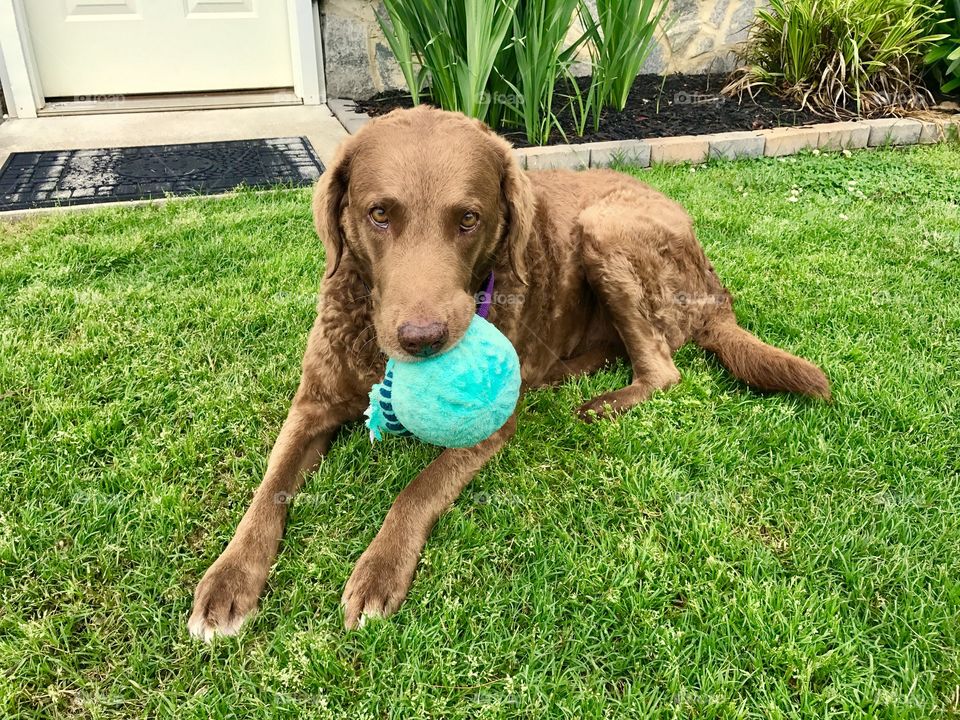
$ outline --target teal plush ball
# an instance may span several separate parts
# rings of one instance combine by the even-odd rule
[[[450,448],[469,447],[485,439],[501,428],[511,416],[517,404],[521,382],[519,358],[510,341],[491,323],[476,314],[460,343],[443,354],[413,362],[388,361],[384,381],[372,387],[366,423],[373,441],[381,438],[383,433],[414,436],[427,443]]]

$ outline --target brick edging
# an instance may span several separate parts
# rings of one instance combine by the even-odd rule
[[[367,122],[371,119],[369,115],[365,113],[357,113],[355,110],[355,101],[347,99],[334,98],[328,100],[326,104],[336,118],[349,134],[354,134]]]
[[[642,168],[655,164],[702,163],[710,159],[730,159],[789,156],[805,150],[834,151],[905,145],[928,144],[960,139],[960,115],[944,116],[942,121],[921,120],[913,118],[893,118],[827,123],[752,131],[735,131],[715,134],[568,144],[515,149],[515,153],[522,166],[528,169],[543,169],[605,167],[618,158]],[[368,115],[354,112],[351,101],[334,99],[327,104],[351,135],[372,118]]]

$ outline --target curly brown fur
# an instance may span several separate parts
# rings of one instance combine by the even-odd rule
[[[715,353],[731,372],[756,387],[829,398],[829,384],[821,371],[810,363],[759,341],[737,325],[730,298],[696,239],[689,216],[678,204],[633,178],[607,170],[522,172],[508,144],[476,120],[432,109],[420,108],[377,118],[342,145],[332,166],[317,185],[313,205],[316,228],[326,246],[328,270],[303,363],[301,383],[271,455],[262,483],[230,543],[197,586],[189,628],[198,638],[233,633],[255,609],[282,535],[287,503],[327,449],[337,428],[362,416],[370,386],[382,376],[386,355],[409,358],[429,338],[425,351],[444,350],[460,340],[475,312],[475,294],[492,270],[497,281],[489,319],[512,341],[520,357],[524,387],[541,386],[596,369],[623,356],[634,371],[630,385],[586,402],[579,410],[585,420],[625,411],[681,378],[671,356],[691,339]],[[515,415],[499,432],[473,448],[444,450],[396,499],[381,528],[359,560],[342,594],[346,626],[355,627],[368,617],[393,613],[405,598],[431,527],[485,462],[497,452],[515,431]]]

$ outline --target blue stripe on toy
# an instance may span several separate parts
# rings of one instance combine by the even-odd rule
[[[379,414],[382,421],[381,427],[384,431],[397,436],[406,437],[413,437],[412,433],[404,427],[395,414],[392,404],[392,394],[393,376],[388,364],[388,369],[382,382],[374,387],[380,398],[375,401],[379,408]]]

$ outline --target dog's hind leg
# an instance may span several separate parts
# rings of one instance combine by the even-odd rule
[[[671,347],[663,333],[652,321],[663,292],[656,279],[664,277],[663,260],[656,248],[668,240],[660,236],[667,232],[663,226],[648,220],[645,215],[629,204],[599,204],[587,209],[580,216],[582,240],[582,258],[589,283],[609,314],[625,348],[631,364],[633,375],[630,385],[594,398],[578,408],[578,412],[585,421],[619,414],[646,400],[655,391],[679,383],[680,375],[673,362]]]
[[[558,384],[569,378],[593,373],[615,362],[619,359],[625,357],[625,351],[621,343],[617,342],[601,343],[601,344],[578,355],[564,359],[558,359],[543,378],[533,387],[540,388]]]

